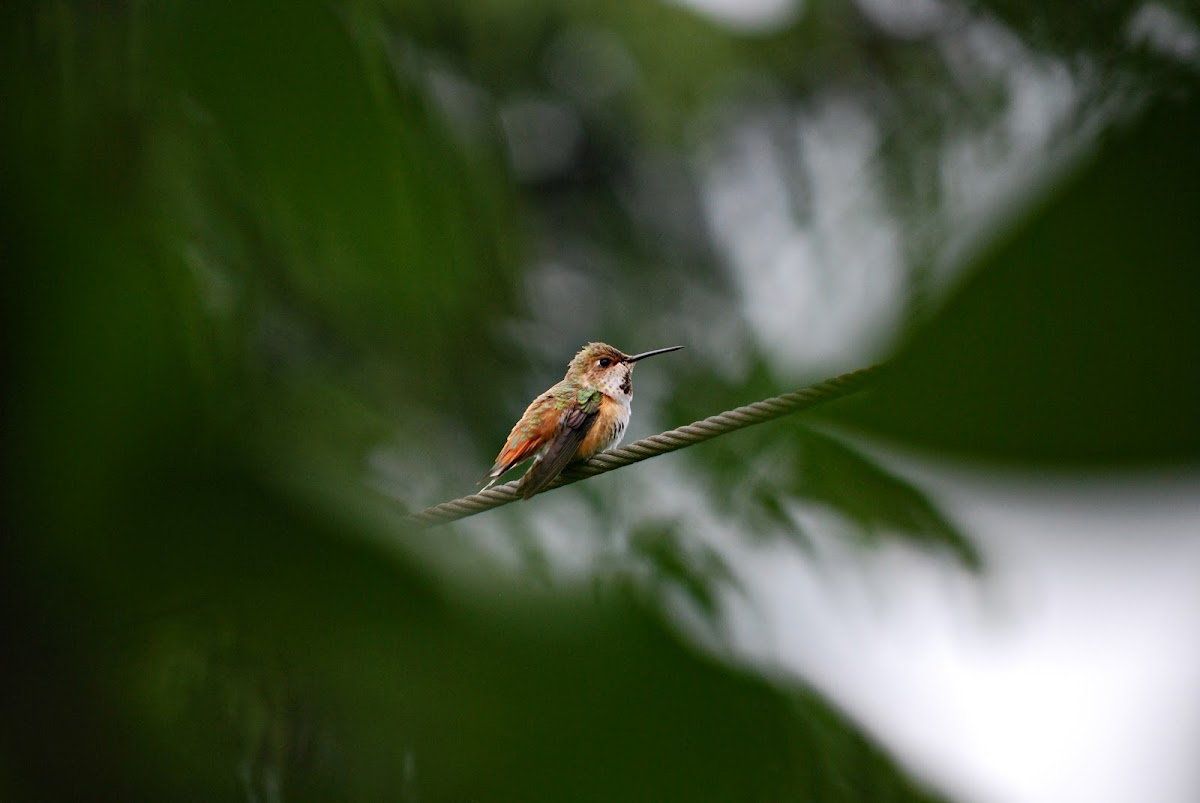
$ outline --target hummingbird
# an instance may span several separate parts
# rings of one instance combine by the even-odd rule
[[[630,356],[607,344],[594,342],[584,346],[570,361],[565,378],[534,399],[514,426],[488,475],[484,490],[494,485],[503,474],[531,457],[535,460],[517,486],[517,491],[525,500],[547,487],[571,461],[587,459],[618,444],[623,436],[631,414],[632,387],[631,374],[635,363],[645,358],[681,349],[677,346],[653,350]]]

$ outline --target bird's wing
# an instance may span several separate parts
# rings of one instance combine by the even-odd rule
[[[600,407],[602,394],[597,390],[579,392],[578,405],[563,411],[558,422],[558,427],[544,452],[525,474],[517,488],[523,499],[527,499],[549,485],[574,458],[579,447],[596,420]]]
[[[559,417],[554,415],[545,415],[541,417],[540,425],[526,423],[532,410],[541,403],[550,392],[547,392],[533,401],[522,417],[512,429],[505,444],[485,480],[484,490],[493,485],[501,476],[520,463],[533,456],[541,445],[550,441],[559,425]]]

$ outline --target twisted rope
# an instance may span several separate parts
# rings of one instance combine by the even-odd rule
[[[598,455],[569,467],[544,490],[547,491],[708,440],[735,430],[762,423],[852,394],[864,389],[879,372],[879,367],[869,367],[835,377],[817,384],[782,395],[733,409]],[[430,527],[456,520],[507,504],[520,498],[516,491],[518,479],[502,485],[493,487],[482,492],[439,504],[408,516],[408,522],[419,527]]]

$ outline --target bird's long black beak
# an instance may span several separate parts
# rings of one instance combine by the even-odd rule
[[[636,362],[642,359],[664,353],[675,351],[684,348],[683,346],[674,346],[645,352],[643,353],[628,357],[625,361],[631,363]]]

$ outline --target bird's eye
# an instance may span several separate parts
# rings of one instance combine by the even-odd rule
[[[610,358],[605,357],[598,360],[598,365],[603,368],[609,367],[612,363]]]

